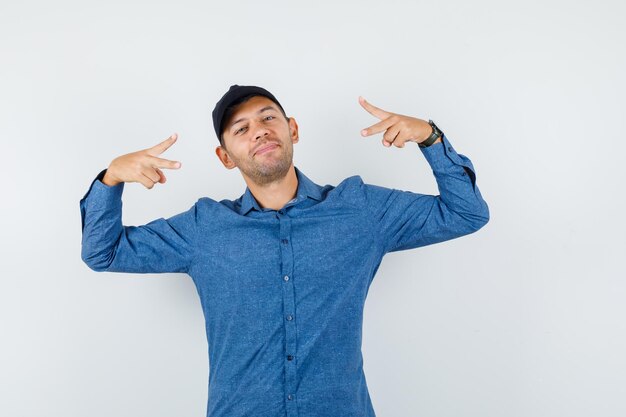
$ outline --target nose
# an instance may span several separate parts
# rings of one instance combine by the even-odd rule
[[[253,139],[258,140],[264,136],[267,136],[269,133],[269,129],[261,123],[252,122],[251,128],[253,133]]]

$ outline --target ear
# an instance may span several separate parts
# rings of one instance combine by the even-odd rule
[[[228,152],[225,148],[220,145],[220,146],[216,147],[215,152],[218,158],[227,169],[232,169],[236,167],[236,165],[233,160],[229,157]]]
[[[289,126],[290,136],[292,143],[296,143],[299,141],[298,126],[296,121],[294,117],[289,117],[288,122]]]

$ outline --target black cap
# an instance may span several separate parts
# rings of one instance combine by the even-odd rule
[[[247,95],[252,94],[264,96],[276,103],[284,113],[284,110],[274,95],[262,87],[254,86],[242,86],[234,84],[229,89],[216,104],[212,114],[213,124],[219,142],[221,132],[222,134],[224,120],[223,119],[226,109],[235,101]]]

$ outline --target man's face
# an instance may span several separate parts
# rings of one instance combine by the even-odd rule
[[[278,105],[268,98],[263,96],[254,96],[237,107],[230,119],[225,122],[223,137],[224,147],[220,146],[215,151],[226,168],[231,169],[235,167],[239,168],[243,176],[259,185],[263,185],[285,177],[292,165],[293,149],[293,144],[298,142],[298,126],[293,118],[285,119]]]

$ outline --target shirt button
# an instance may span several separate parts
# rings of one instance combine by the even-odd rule
[[[291,321],[293,319],[292,315],[287,315],[286,319],[289,321]]]
[[[280,210],[279,211],[280,214],[284,214],[286,212],[282,209]]]
[[[287,275],[284,276],[284,281],[288,281],[289,280],[289,276]]]
[[[447,149],[449,149],[447,150],[451,152],[452,151],[452,147],[449,146]]]
[[[288,242],[288,239],[282,239],[282,243],[285,244],[289,243]]]
[[[467,175],[465,171],[464,173],[463,171],[462,176],[466,176]]]
[[[288,355],[287,358],[288,362],[289,361],[293,360],[294,357],[292,355]]]
[[[292,400],[293,397],[290,393],[287,397],[288,400]]]

